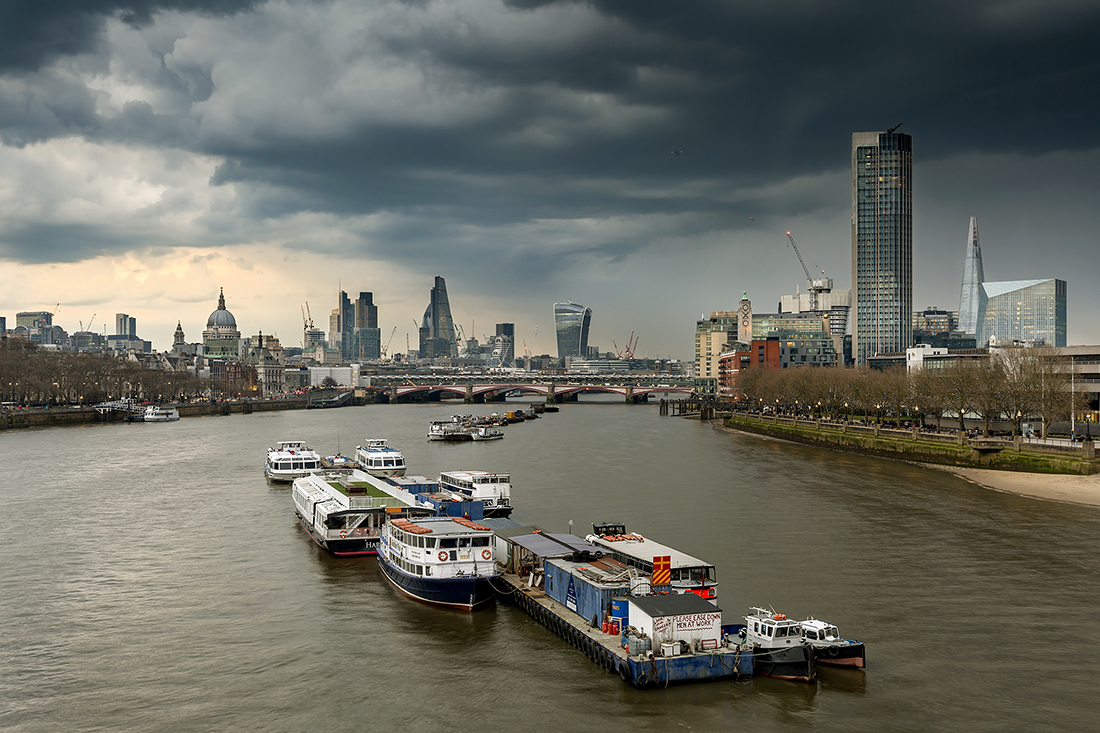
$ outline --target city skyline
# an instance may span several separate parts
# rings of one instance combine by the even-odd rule
[[[980,218],[988,281],[1058,278],[1068,282],[1068,344],[1100,343],[1097,247],[1100,149],[1091,132],[1100,77],[1089,31],[1100,19],[1100,8],[1074,2],[905,6],[885,17],[868,4],[790,9],[782,5],[688,6],[512,0],[410,3],[200,1],[132,5],[94,0],[74,11],[64,4],[11,10],[0,32],[0,312],[11,326],[18,311],[50,310],[67,331],[126,312],[157,350],[169,349],[178,320],[193,340],[221,287],[227,288],[243,332],[277,335],[287,347],[302,341],[301,304],[310,303],[318,321],[332,309],[340,281],[375,295],[381,331],[400,352],[408,335],[413,346],[432,272],[447,277],[454,320],[478,339],[496,323],[510,322],[532,353],[555,353],[552,303],[572,297],[600,314],[589,341],[605,350],[637,333],[640,355],[690,359],[698,314],[735,308],[743,289],[764,313],[805,283],[784,232],[841,288],[851,287],[850,139],[853,131],[900,127],[918,146],[913,172],[913,309],[958,307],[969,218]]]

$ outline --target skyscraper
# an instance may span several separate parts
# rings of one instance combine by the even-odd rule
[[[373,294],[369,292],[361,292],[358,297],[353,303],[353,324],[351,329],[350,340],[352,347],[351,357],[356,360],[371,359],[376,359],[380,357],[380,331],[378,327],[378,311],[377,306],[373,304]]]
[[[912,275],[912,137],[892,129],[888,131],[853,133],[852,140],[852,276],[854,301],[853,356],[857,364],[863,364],[874,354],[902,352],[911,345]]]
[[[497,323],[492,353],[492,362],[496,365],[507,367],[515,366],[515,328],[514,323]]]
[[[592,313],[591,309],[585,306],[570,302],[558,302],[553,305],[559,358],[563,359],[568,357],[587,358],[588,348],[588,339]]]
[[[982,287],[984,280],[984,275],[977,223],[975,217],[971,217],[970,221],[961,291],[958,321],[958,330],[968,334],[976,334],[979,328],[978,319]]]
[[[421,358],[452,357],[457,356],[456,332],[450,310],[445,281],[443,277],[435,276],[435,284],[430,293],[430,301],[425,311],[419,333],[419,343]]]

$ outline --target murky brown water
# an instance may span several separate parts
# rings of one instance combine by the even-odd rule
[[[1094,681],[1100,672],[1100,634],[1092,615],[1100,605],[1100,511],[990,492],[935,470],[715,432],[707,425],[658,416],[655,406],[567,404],[559,414],[508,428],[505,441],[471,444],[427,443],[426,424],[466,406],[385,406],[185,419],[176,424],[95,426],[0,433],[0,730],[161,731],[716,730],[829,730],[974,731],[1091,729],[1100,714]],[[719,604],[731,619],[750,605],[770,604],[791,616],[821,616],[869,645],[866,671],[822,669],[816,687],[762,679],[692,685],[642,692],[627,687],[512,606],[466,615],[423,606],[400,597],[381,577],[373,559],[335,559],[317,550],[295,524],[288,488],[266,484],[261,469],[265,448],[276,440],[305,439],[324,452],[349,452],[366,437],[385,437],[404,450],[413,474],[468,468],[512,471],[517,520],[584,535],[593,521],[614,521],[716,563],[720,581]]]

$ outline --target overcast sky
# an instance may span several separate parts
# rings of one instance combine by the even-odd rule
[[[243,334],[277,334],[285,345],[300,345],[304,302],[324,330],[338,290],[374,292],[384,343],[397,326],[391,349],[402,352],[423,313],[435,275],[446,277],[453,316],[470,336],[509,320],[533,353],[554,353],[552,303],[569,299],[594,308],[591,343],[608,350],[637,333],[639,355],[692,358],[694,323],[704,313],[733,307],[746,290],[757,312],[775,312],[780,296],[806,283],[784,233],[791,229],[805,255],[842,287],[850,287],[850,152],[852,132],[900,127],[914,139],[914,307],[958,308],[969,216],[978,216],[987,281],[1058,277],[1069,282],[1069,344],[1100,344],[1100,51],[1100,5],[1093,0],[945,0],[888,4],[863,0],[550,0],[345,0],[112,2],[107,0],[6,1],[0,10],[0,315],[59,308],[55,321],[69,330],[112,328],[116,311],[136,316],[139,336],[166,350],[179,320],[189,341],[198,341],[221,288]]]

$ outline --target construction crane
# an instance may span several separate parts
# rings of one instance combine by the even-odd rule
[[[392,339],[398,329],[395,325],[385,345],[381,347],[380,355],[383,360],[387,359],[387,356],[390,345],[392,343]]]
[[[821,278],[815,280],[812,276],[800,251],[791,232],[787,230],[786,234],[790,244],[794,250],[805,274],[809,288],[810,311],[818,311],[817,300],[817,294],[820,292],[827,292],[831,291],[831,283],[825,276],[825,270],[820,268]]]

